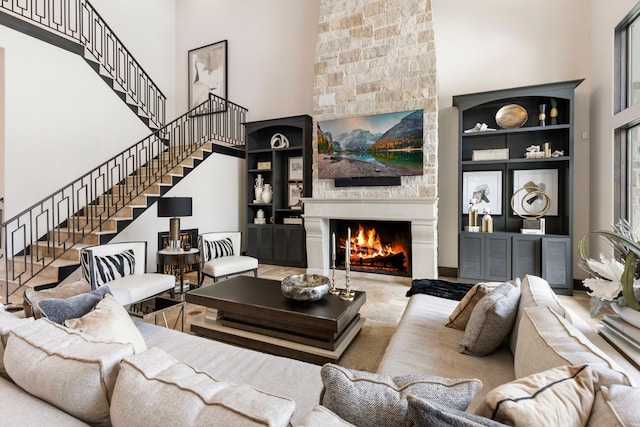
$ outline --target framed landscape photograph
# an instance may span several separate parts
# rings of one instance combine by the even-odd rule
[[[227,89],[227,40],[222,41],[188,51],[188,101],[190,110],[199,105],[208,99],[210,94],[216,95],[224,100],[222,108],[214,111],[226,111]]]
[[[514,199],[512,202],[516,215],[523,215],[528,216],[542,214],[546,216],[558,216],[558,169],[534,169],[532,170],[514,170],[513,194]],[[550,207],[544,213],[547,203],[546,198],[535,191],[536,188],[544,192],[549,198]],[[519,190],[524,187],[524,190]]]
[[[468,172],[463,172],[462,214],[468,214],[469,201],[473,198],[477,200],[478,212],[481,216],[485,208],[489,208],[492,215],[502,215],[502,171],[472,171]]]
[[[288,181],[303,181],[303,157],[288,157]]]

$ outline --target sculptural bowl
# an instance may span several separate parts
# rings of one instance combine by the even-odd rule
[[[328,293],[330,285],[330,279],[324,276],[313,274],[297,274],[284,278],[281,282],[281,289],[284,296],[297,301],[316,301],[321,299]]]

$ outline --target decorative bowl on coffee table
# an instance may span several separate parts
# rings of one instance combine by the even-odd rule
[[[313,274],[297,274],[284,278],[281,282],[281,289],[284,296],[297,301],[316,301],[324,297],[328,292],[330,285],[330,279],[324,276]]]

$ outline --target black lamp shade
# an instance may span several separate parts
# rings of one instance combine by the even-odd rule
[[[167,198],[159,198],[157,205],[157,213],[158,217],[183,217],[192,215],[192,198],[188,197],[169,197]]]

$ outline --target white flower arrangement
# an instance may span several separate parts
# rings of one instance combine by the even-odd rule
[[[627,306],[636,310],[640,311],[640,279],[637,273],[638,265],[640,258],[640,245],[631,230],[630,224],[626,220],[621,220],[613,227],[615,231],[597,231],[590,233],[579,242],[579,251],[581,258],[580,267],[595,277],[582,280],[584,285],[590,290],[590,314],[594,318],[601,309],[613,303],[623,306]],[[586,248],[586,241],[592,235],[598,235],[605,238],[612,244],[615,253],[625,260],[624,264],[617,260],[600,256],[600,261],[589,258]]]

